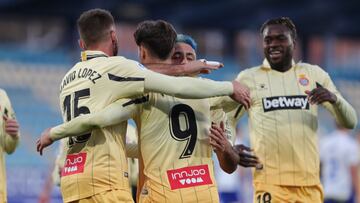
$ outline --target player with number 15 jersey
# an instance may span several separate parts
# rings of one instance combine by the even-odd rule
[[[176,78],[165,76],[143,69],[141,65],[134,61],[126,59],[123,57],[109,57],[101,51],[86,51],[82,53],[82,61],[74,66],[65,76],[61,84],[60,102],[64,120],[66,122],[82,114],[96,113],[106,106],[120,98],[127,98],[143,94],[146,90],[158,90],[156,86],[163,87],[162,91],[170,93],[173,92],[179,96],[190,97],[203,97],[221,95],[230,93],[231,87],[227,88],[232,83],[210,82],[202,81],[191,78]],[[129,188],[126,155],[124,150],[125,136],[127,122],[126,121],[109,127],[94,130],[89,134],[69,138],[69,148],[62,173],[61,184],[63,198],[65,202],[73,201],[79,199],[85,198],[104,191],[116,189],[124,193],[131,198],[131,194]],[[204,86],[221,87],[205,94],[195,94],[195,90],[191,92],[179,92],[175,86],[169,85],[164,85],[164,81],[168,82],[171,80],[183,84],[187,82],[194,82],[198,81],[200,86]],[[156,85],[150,81],[156,81]],[[53,137],[53,141],[59,138]]]

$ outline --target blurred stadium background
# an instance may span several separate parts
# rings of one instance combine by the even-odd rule
[[[329,72],[341,92],[354,106],[359,114],[360,104],[360,14],[358,10],[360,1],[352,0],[343,1],[309,0],[294,1],[278,0],[171,0],[105,0],[50,1],[44,0],[0,0],[0,87],[6,90],[11,100],[21,126],[22,141],[19,147],[13,155],[7,157],[8,199],[10,203],[37,202],[39,195],[44,189],[44,183],[48,178],[56,153],[56,146],[48,150],[43,158],[35,152],[35,141],[44,129],[61,122],[58,100],[58,89],[61,79],[66,72],[79,58],[78,37],[76,27],[76,18],[85,10],[98,7],[110,10],[115,17],[119,36],[120,54],[133,59],[137,59],[137,48],[132,36],[138,22],[147,19],[163,19],[172,23],[179,33],[192,35],[199,45],[198,54],[201,58],[224,61],[225,68],[206,77],[221,80],[231,80],[242,70],[261,63],[263,59],[259,29],[263,22],[270,17],[289,16],[296,24],[299,36],[296,55],[296,59],[319,65]],[[249,170],[242,170],[231,176],[219,175],[220,190],[237,192],[245,203],[251,195],[251,180]],[[333,119],[326,113],[321,113],[320,130],[324,135],[333,128]],[[247,127],[245,120],[239,124],[242,141],[246,143]],[[59,191],[56,187],[52,194],[52,202],[61,202]]]

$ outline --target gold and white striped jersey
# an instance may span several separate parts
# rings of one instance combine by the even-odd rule
[[[317,119],[318,105],[313,105],[309,104],[305,90],[312,90],[320,85],[336,94],[338,99],[335,105],[325,101],[322,105],[331,112],[339,123],[348,126],[355,126],[357,121],[355,110],[345,100],[337,90],[327,73],[317,66],[304,63],[293,64],[292,68],[285,72],[279,72],[271,68],[265,59],[263,65],[245,70],[240,73],[236,80],[240,81],[250,88],[251,102],[251,106],[248,111],[251,146],[263,165],[263,169],[259,170],[253,170],[254,182],[269,184],[296,186],[307,186],[320,184],[319,173],[319,155],[317,143],[318,138],[316,134],[317,128]],[[228,115],[234,125],[245,111],[241,106]]]
[[[211,125],[210,100],[208,99],[195,100],[178,98],[156,93],[150,93],[148,97],[149,101],[141,106],[135,114],[134,118],[139,129],[139,141],[142,163],[144,167],[143,173],[144,179],[142,190],[140,196],[140,202],[219,202],[218,192],[214,176],[214,169],[212,157],[212,149],[209,143],[209,130]]]
[[[88,197],[107,190],[116,189],[127,192],[128,196],[123,198],[125,202],[131,200],[131,195],[128,178],[128,167],[124,148],[127,123],[126,121],[120,124],[104,128],[94,130],[90,133],[75,137],[70,137],[68,144],[68,150],[63,169],[61,173],[61,188],[64,202],[69,202]],[[60,102],[64,123],[82,114],[96,113],[111,103],[120,98],[136,96],[143,94],[144,88],[144,74],[141,67],[137,62],[121,57],[109,57],[102,52],[98,51],[86,51],[82,53],[82,61],[76,64],[63,78],[60,88]]]

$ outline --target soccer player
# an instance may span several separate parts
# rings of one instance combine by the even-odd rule
[[[357,121],[356,113],[353,108],[339,93],[327,73],[318,66],[305,63],[295,63],[293,59],[293,53],[296,41],[296,27],[289,18],[282,17],[268,20],[262,25],[261,30],[265,59],[262,65],[245,70],[238,75],[237,80],[243,82],[250,88],[251,106],[248,110],[251,146],[262,164],[253,170],[254,192],[254,203],[306,202],[317,203],[323,202],[323,191],[319,177],[319,153],[317,145],[317,113],[319,104],[325,107],[335,118],[338,124],[346,128],[355,128]],[[246,109],[239,105],[233,112],[230,118],[234,124],[242,116]]]
[[[100,9],[93,9],[83,13],[78,20],[78,26],[80,37],[79,46],[85,50],[81,55],[81,61],[68,71],[64,77],[60,86],[60,103],[65,123],[80,115],[97,112],[109,104],[119,99],[139,96],[149,91],[159,92],[189,98],[204,98],[214,96],[230,95],[239,101],[247,101],[247,91],[238,83],[206,81],[193,78],[176,78],[163,75],[145,69],[139,63],[122,57],[117,57],[117,41],[114,21],[112,15],[107,11]],[[95,130],[91,133],[69,138],[67,155],[61,176],[61,188],[64,202],[133,202],[128,181],[128,167],[124,149],[126,128],[127,122]],[[172,50],[176,35],[175,30],[170,25],[164,34],[170,37],[165,46],[169,53]]]
[[[211,117],[212,123],[210,131],[210,144],[213,148],[217,156],[220,156],[219,160],[222,168],[225,172],[230,173],[236,170],[237,166],[233,160],[227,158],[229,153],[231,153],[232,144],[235,142],[235,135],[228,126],[226,119],[226,115],[223,109],[224,106],[217,104],[217,100],[221,100],[221,98],[214,98],[209,101],[213,104],[211,113]],[[193,38],[187,35],[178,34],[175,46],[174,54],[172,56],[172,64],[186,64],[196,60],[196,53],[197,45]],[[236,145],[236,151],[239,151],[241,147],[241,150],[239,164],[244,167],[254,167],[258,162],[257,157],[247,153],[245,153],[251,151],[251,149],[243,145]]]
[[[0,89],[0,113],[1,117],[0,122],[0,202],[7,203],[7,193],[6,180],[5,161],[4,152],[10,154],[14,152],[18,144],[19,140],[19,125],[15,117],[15,114],[12,108],[9,98],[4,90]]]
[[[103,127],[111,124],[115,124],[131,117],[135,120],[139,129],[140,162],[144,164],[145,181],[140,178],[140,186],[144,185],[140,198],[141,202],[155,201],[158,202],[166,201],[175,202],[183,200],[184,202],[195,201],[206,202],[211,201],[218,202],[218,197],[216,185],[213,176],[213,167],[211,157],[211,148],[209,144],[208,131],[210,124],[210,109],[209,100],[186,100],[160,94],[151,93],[142,99],[135,99],[128,102],[124,102],[113,104],[98,114],[81,116],[66,124],[57,128],[60,131],[52,130],[54,134],[61,135],[64,130],[67,135],[76,134],[87,130],[95,126]],[[160,44],[162,40],[156,35],[158,28],[159,22],[147,21],[140,25],[134,35],[140,51],[140,58],[145,65],[148,64],[169,63],[170,59],[163,58],[161,49],[156,48],[155,44]],[[146,102],[141,106],[136,107],[135,103]],[[130,117],[123,116],[121,110],[127,112],[126,115]],[[238,156],[234,151],[230,151],[234,157]],[[178,55],[176,46],[174,56]],[[75,123],[75,121],[86,121]]]
[[[355,190],[355,199],[360,201],[359,197],[360,191],[358,179],[358,168],[360,161],[359,153],[360,153],[359,145],[351,135],[347,129],[337,126],[337,129],[333,132],[320,140],[320,153],[322,176],[322,182],[324,186],[324,191],[325,203],[343,203],[350,202],[352,190]]]

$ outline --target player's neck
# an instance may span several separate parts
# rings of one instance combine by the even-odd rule
[[[100,44],[95,44],[91,46],[87,47],[86,51],[87,50],[94,51],[101,51],[105,53],[105,54],[109,56],[113,56],[113,52],[112,47],[111,47],[104,43],[98,43]]]
[[[275,70],[281,72],[285,72],[291,69],[292,65],[292,61],[289,62],[286,62],[282,64],[272,64],[271,67],[274,71]]]
[[[149,57],[145,59],[141,62],[145,65],[148,64],[169,64],[172,62],[169,60],[162,60],[158,58],[153,57]]]

